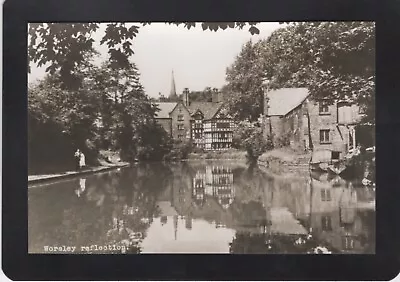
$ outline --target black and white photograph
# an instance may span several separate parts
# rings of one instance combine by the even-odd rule
[[[293,254],[316,255],[376,254],[376,188],[375,170],[375,23],[368,21],[302,22],[43,22],[29,23],[27,39],[29,65],[28,78],[28,253],[33,254],[202,254]]]

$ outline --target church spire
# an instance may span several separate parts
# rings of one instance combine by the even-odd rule
[[[171,89],[170,93],[169,98],[177,98],[176,89],[174,77],[174,73],[172,69],[172,74]]]

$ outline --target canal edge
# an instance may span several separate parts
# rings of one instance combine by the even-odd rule
[[[105,166],[74,173],[58,175],[51,176],[35,179],[28,180],[28,188],[32,185],[49,183],[54,181],[65,180],[79,176],[82,176],[94,174],[101,172],[104,172],[120,168],[122,168],[130,166],[129,162],[128,163],[121,164],[110,166]]]

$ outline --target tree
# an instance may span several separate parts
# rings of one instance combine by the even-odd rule
[[[101,110],[99,114],[103,122],[102,127],[105,134],[105,138],[110,138],[110,140],[104,140],[103,144],[109,144],[114,149],[120,150],[122,159],[131,160],[136,156],[141,138],[141,133],[148,132],[143,128],[156,127],[154,117],[156,111],[156,107],[145,93],[143,87],[140,82],[139,72],[135,64],[129,62],[129,67],[121,69],[114,62],[104,62],[100,68],[98,68],[92,77],[98,93],[102,98]]]
[[[93,33],[99,30],[100,25],[96,23],[90,23],[86,24],[80,23],[30,23],[28,32],[29,36],[28,53],[29,61],[34,63],[38,66],[49,64],[46,70],[47,73],[53,74],[59,71],[66,87],[72,87],[80,84],[76,82],[77,69],[81,64],[85,62],[85,56],[94,52],[94,41],[92,37]],[[148,22],[143,22],[137,25],[122,23],[108,23],[100,44],[107,44],[110,61],[114,62],[121,68],[129,68],[130,63],[129,59],[134,53],[132,46],[133,40],[137,35],[141,26],[152,24]],[[249,33],[258,35],[257,22],[210,22],[208,23],[201,23],[203,30],[209,30],[216,31],[220,29],[235,28],[242,29],[250,24]],[[170,24],[183,25],[187,30],[197,25],[193,22],[176,22]]]
[[[81,86],[77,89],[65,88],[59,71],[47,77],[36,85],[30,86],[28,94],[29,149],[30,155],[30,167],[37,167],[42,165],[37,162],[43,162],[48,165],[72,162],[73,151],[79,148],[86,154],[89,165],[97,162],[98,153],[100,149],[109,149],[119,151],[121,159],[129,161],[134,159],[138,154],[139,150],[148,152],[140,155],[149,159],[162,158],[168,151],[169,141],[164,132],[156,123],[154,116],[157,108],[145,93],[139,79],[139,73],[135,65],[131,62],[129,68],[118,68],[111,62],[105,62],[99,68],[91,65],[79,70],[80,82]]]
[[[255,124],[248,121],[241,121],[235,129],[232,142],[232,147],[239,149],[243,149],[247,151],[247,156],[250,161],[258,160],[258,157],[268,150],[272,149],[273,146],[271,140],[266,140],[263,135],[262,129]]]
[[[227,68],[226,75],[227,84],[224,90],[228,90],[230,93],[228,100],[230,111],[236,118],[242,120],[249,119],[253,121],[257,120],[263,111],[263,86],[264,71],[263,66],[261,63],[259,52],[259,44],[254,44],[250,41],[243,46],[241,51],[232,65]]]
[[[270,37],[255,44],[249,42],[245,45],[233,64],[227,71],[227,86],[231,92],[231,109],[240,119],[249,118],[255,120],[262,111],[262,95],[263,81],[269,81],[267,86],[271,89],[287,87],[307,87],[312,97],[317,99],[326,98],[333,100],[350,100],[365,108],[366,115],[365,123],[375,124],[375,110],[375,25],[371,22],[303,22],[301,23],[291,23],[273,32]]]
[[[30,156],[30,162],[39,162],[48,164],[50,166],[55,163],[64,162],[68,164],[68,159],[70,159],[74,149],[79,148],[83,149],[87,157],[87,162],[91,164],[96,153],[92,145],[96,131],[94,124],[97,110],[98,100],[95,94],[85,84],[78,90],[71,90],[63,89],[58,75],[48,76],[36,85],[31,85],[28,90],[28,125],[29,123],[28,141]]]
[[[211,87],[207,87],[202,91],[191,91],[189,94],[189,98],[190,102],[211,102],[212,100],[212,94]]]
[[[375,25],[371,22],[332,22],[308,23],[292,23],[287,26],[276,31],[266,40],[261,43],[265,73],[266,78],[270,80],[269,87],[273,89],[284,87],[307,87],[314,98],[323,98],[343,100],[349,100],[356,103],[365,108],[367,114],[365,121],[373,124],[375,117],[374,113],[375,95]]]

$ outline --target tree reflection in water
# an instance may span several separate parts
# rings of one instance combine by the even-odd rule
[[[274,234],[265,234],[267,233],[254,234],[247,232],[237,232],[230,246],[230,253],[235,254],[323,254],[340,253],[332,247],[317,241],[310,235],[296,235]]]
[[[124,246],[123,250],[126,249],[126,253],[141,253],[140,244],[146,235],[146,231],[153,221],[153,218],[160,216],[160,211],[155,204],[157,195],[163,187],[163,181],[171,174],[167,167],[162,164],[153,165],[150,170],[149,164],[140,164],[135,169],[123,170],[121,173],[118,185],[113,187],[119,187],[115,191],[116,197],[114,197],[112,216],[112,227],[107,233],[107,243]]]
[[[218,229],[215,234],[229,234],[223,244],[227,248],[230,241],[230,253],[334,253],[339,252],[374,253],[375,227],[374,210],[367,210],[375,196],[365,189],[356,188],[339,178],[332,179],[319,175],[306,175],[293,178],[286,175],[279,177],[253,165],[213,161],[204,162],[185,162],[173,164],[151,163],[134,165],[128,168],[92,176],[71,182],[55,184],[47,189],[30,192],[29,203],[29,251],[42,252],[44,245],[69,245],[74,246],[107,245],[120,246],[119,250],[108,250],[103,253],[141,253],[149,232],[160,232],[157,225],[164,230],[173,227],[169,218],[180,218],[182,234],[186,234],[188,241],[202,233],[198,227],[200,221],[205,228]],[[176,248],[173,241],[170,248]]]

